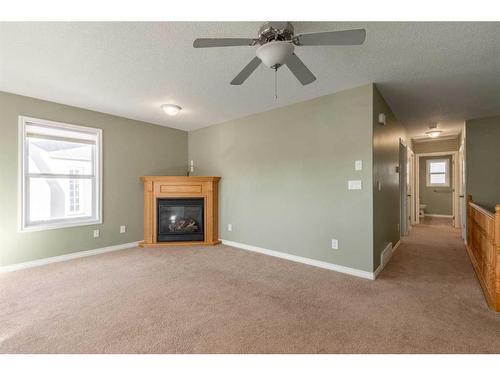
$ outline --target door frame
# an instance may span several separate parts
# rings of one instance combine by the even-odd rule
[[[410,225],[410,229],[416,223],[415,216],[416,212],[415,205],[415,174],[416,176],[415,169],[415,154],[412,149],[408,146],[408,166],[409,166],[408,170],[409,190],[407,190],[407,194],[408,194],[410,198],[409,219]]]
[[[400,138],[399,147],[399,157],[398,170],[400,202],[400,212],[399,231],[401,237],[408,235],[410,228],[408,226],[408,212],[410,211],[410,207],[408,207],[408,186],[407,182],[408,168],[408,162],[409,148],[405,141]],[[404,150],[404,154],[402,158],[401,152],[402,148]]]
[[[415,169],[415,209],[417,210],[417,214],[415,215],[416,223],[419,224],[420,222],[419,210],[420,204],[420,157],[437,156],[447,156],[451,155],[452,159],[452,170],[453,174],[451,184],[452,182],[452,204],[453,226],[457,228],[461,228],[461,215],[459,211],[460,204],[459,197],[459,189],[457,188],[459,183],[458,151],[442,151],[444,152],[421,153],[415,154],[416,158]]]
[[[466,240],[466,205],[467,203],[465,197],[465,143],[463,137],[462,139],[458,153],[458,157],[457,161],[459,172],[458,188],[459,200],[458,199],[459,205],[458,209],[460,220],[461,230],[464,241]]]

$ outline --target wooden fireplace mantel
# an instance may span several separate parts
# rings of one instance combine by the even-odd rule
[[[177,246],[182,245],[215,245],[220,243],[218,236],[218,186],[220,177],[178,176],[141,176],[140,178],[144,184],[144,240],[140,244],[141,247]],[[204,241],[157,242],[157,207],[156,202],[158,198],[204,198]]]

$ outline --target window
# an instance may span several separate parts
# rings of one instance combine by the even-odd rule
[[[60,123],[21,116],[19,120],[20,124],[20,214],[20,227],[21,231],[49,229],[101,223],[101,149],[102,131],[98,129]]]
[[[427,186],[442,187],[449,187],[449,159],[427,159]]]

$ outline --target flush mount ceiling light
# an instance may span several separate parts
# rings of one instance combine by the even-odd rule
[[[437,129],[437,124],[433,126],[428,127],[431,129],[425,133],[428,137],[433,138],[437,138],[442,132],[442,130]]]
[[[166,114],[170,116],[174,116],[178,114],[182,108],[180,106],[172,104],[165,104],[161,105],[161,107]]]

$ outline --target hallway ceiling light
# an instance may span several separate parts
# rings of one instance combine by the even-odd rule
[[[180,106],[172,104],[165,104],[161,105],[161,107],[166,114],[170,116],[174,116],[178,114],[182,108]]]
[[[433,130],[428,131],[427,130],[426,135],[432,138],[437,138],[442,132],[441,130],[435,129]]]
[[[428,137],[433,138],[437,138],[442,132],[442,130],[437,129],[437,124],[429,126],[429,128],[430,130],[425,133]]]

